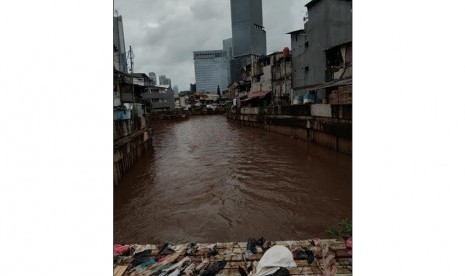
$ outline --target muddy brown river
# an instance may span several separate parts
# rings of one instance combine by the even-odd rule
[[[314,144],[309,144],[281,135],[250,127],[241,126],[227,120],[223,115],[192,117],[186,121],[170,123],[154,127],[153,151],[146,154],[134,165],[114,190],[114,241],[119,243],[200,242],[246,241],[250,237],[277,240],[305,239],[324,236],[324,232],[327,227],[336,225],[342,218],[352,218],[352,164],[351,157]]]

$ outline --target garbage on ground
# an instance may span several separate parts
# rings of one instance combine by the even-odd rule
[[[345,241],[345,243],[348,254],[352,255],[352,237],[351,237],[349,238]]]
[[[130,245],[126,245],[114,244],[113,251],[114,249],[114,255],[118,255],[126,253],[130,248]]]
[[[335,240],[325,240],[315,239],[296,241],[269,241],[262,238],[250,238],[247,242],[207,243],[191,243],[174,245],[167,243],[152,245],[128,245],[114,244],[114,275],[123,276],[228,276],[256,276],[325,275],[329,276],[340,275],[352,275],[352,243],[351,238],[345,241]]]

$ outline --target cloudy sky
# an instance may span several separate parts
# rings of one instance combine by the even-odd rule
[[[173,85],[177,84],[180,90],[189,90],[189,84],[195,82],[193,51],[222,49],[222,40],[232,37],[231,27],[230,0],[114,0],[114,7],[123,18],[126,51],[132,45],[135,57],[134,62],[135,72],[156,72],[157,76],[164,74],[171,78]],[[281,50],[286,46],[290,48],[290,37],[287,32],[303,28],[303,18],[305,14],[305,5],[311,0],[262,0],[263,6],[264,27],[267,32],[267,49],[268,53]]]

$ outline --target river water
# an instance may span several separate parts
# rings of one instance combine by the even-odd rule
[[[288,240],[321,237],[327,227],[336,225],[342,218],[352,218],[352,164],[351,157],[314,144],[309,144],[260,129],[238,125],[219,115],[193,117],[185,121],[156,126],[154,132],[154,150],[144,155],[133,167],[114,190],[114,241],[120,243],[154,243],[167,241],[172,243],[203,242],[245,241],[250,237],[258,238],[262,236],[270,240]]]

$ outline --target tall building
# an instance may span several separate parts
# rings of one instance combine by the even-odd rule
[[[121,72],[128,73],[126,54],[124,35],[122,16],[113,16],[113,33],[114,55],[114,61],[115,69]]]
[[[232,59],[230,63],[230,81],[232,82],[241,80],[241,68],[250,63],[251,61],[251,56],[261,56],[266,55],[266,32],[263,26],[262,4],[262,0],[230,0],[231,10],[232,34]]]
[[[159,84],[162,85],[169,85],[171,88],[171,79],[166,77],[166,75],[160,75],[159,78]]]
[[[230,62],[232,58],[232,38],[227,39],[223,40],[223,51],[227,52],[226,53],[227,62],[228,80],[228,86],[231,82],[231,77],[230,66]]]
[[[196,93],[197,92],[196,88],[196,84],[194,83],[195,84],[190,84],[190,94]]]
[[[228,67],[229,61],[228,61],[226,52],[222,50],[210,50],[206,51],[194,51],[194,62],[196,85],[196,90],[200,92],[206,92],[217,93],[217,87],[219,86],[221,91],[226,90],[228,85]]]
[[[236,57],[246,55],[266,55],[266,32],[263,26],[262,5],[262,0],[230,0],[231,8],[232,33],[233,57]]]
[[[160,75],[159,78],[159,84],[161,85],[165,85],[166,80],[166,76],[164,75]]]
[[[352,41],[352,0],[313,0],[305,5],[307,9],[308,18],[304,25],[304,29],[294,31],[289,33],[291,37],[292,61],[293,72],[292,77],[293,98],[304,95],[305,92],[311,90],[315,87],[321,86],[332,79],[331,72],[327,67],[331,63],[329,58],[333,52],[335,47],[348,44]],[[342,52],[336,51],[335,60],[347,61],[345,55],[350,55],[350,60],[352,50],[351,45]],[[326,93],[326,88],[321,87],[316,89],[318,99],[322,99]],[[345,74],[349,69],[344,66]]]
[[[223,40],[223,51],[227,52],[226,53],[226,56],[229,61],[232,57],[232,48],[233,50],[232,42],[232,38],[227,39]]]
[[[155,72],[149,72],[149,77],[153,83],[153,85],[157,85],[157,77]]]
[[[173,90],[174,93],[177,94],[179,93],[179,90],[178,85],[174,85],[172,90]]]

